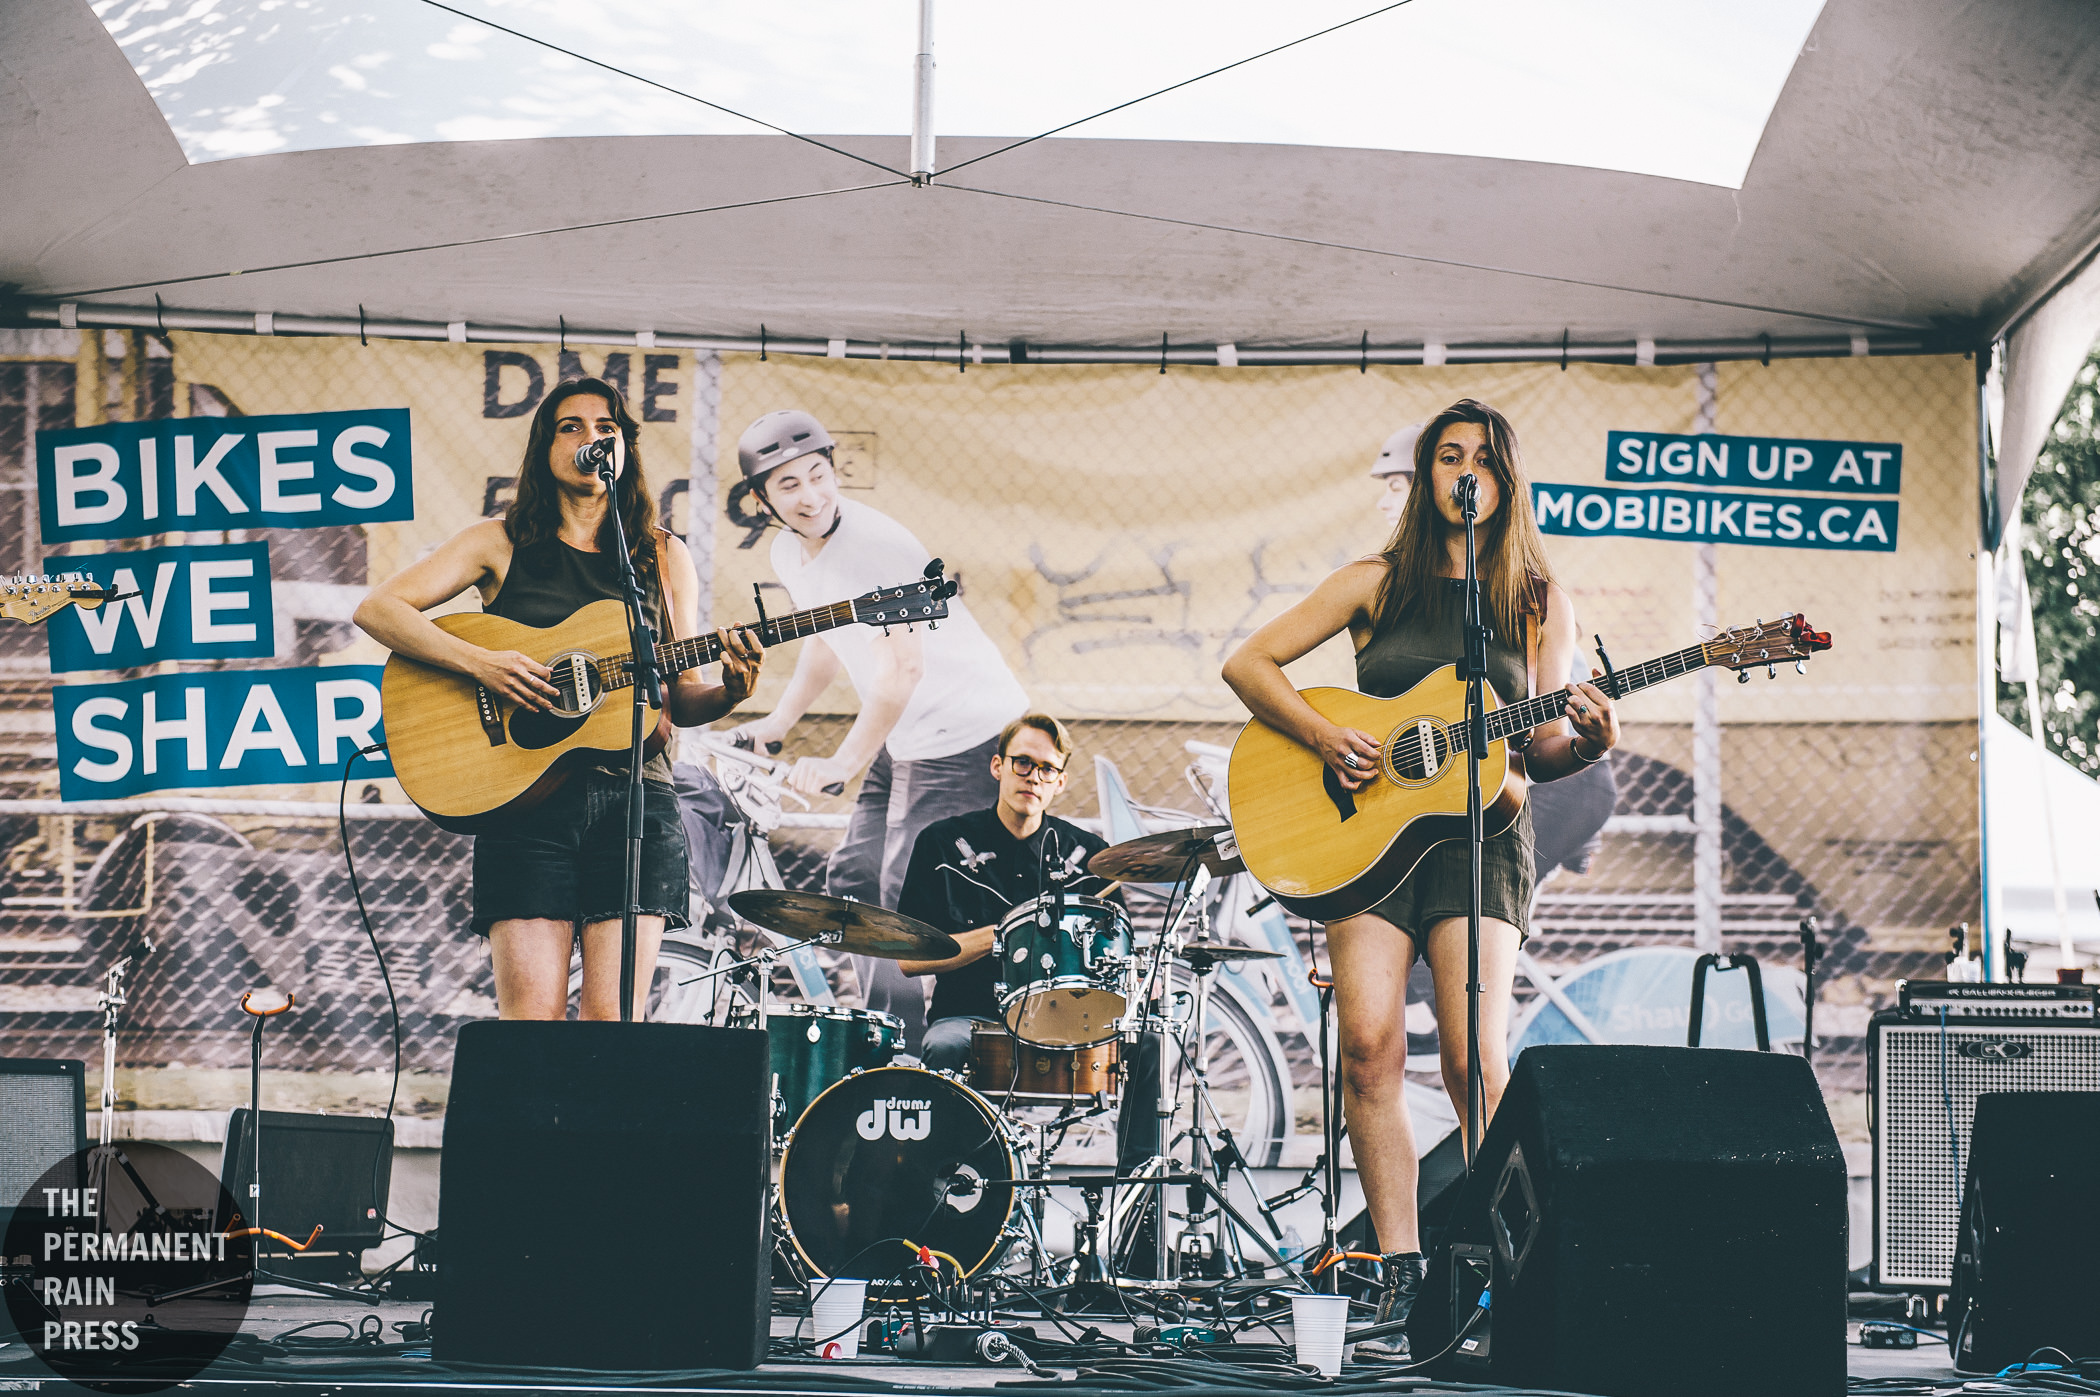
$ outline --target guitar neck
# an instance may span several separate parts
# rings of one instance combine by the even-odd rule
[[[842,602],[776,617],[747,627],[765,648],[853,623],[855,619],[852,601]],[[665,675],[673,676],[695,667],[720,660],[722,644],[714,632],[657,645],[655,653]],[[607,690],[626,687],[634,681],[630,655],[621,655],[597,662],[602,685]]]
[[[1703,643],[1617,671],[1615,681],[1598,679],[1597,684],[1615,700],[1716,663]],[[1488,741],[1502,740],[1559,719],[1565,712],[1570,694],[1563,687],[1498,709],[1486,716]]]

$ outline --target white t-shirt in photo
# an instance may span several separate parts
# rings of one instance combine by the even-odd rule
[[[959,754],[994,738],[1007,723],[1029,710],[1028,697],[960,596],[949,600],[949,615],[934,628],[916,626],[923,649],[922,677],[886,743],[893,762],[928,760]],[[841,500],[839,525],[815,558],[805,560],[803,540],[790,530],[780,529],[771,546],[771,564],[798,611],[829,605],[918,579],[932,555],[909,530],[885,514],[855,500]],[[830,630],[820,638],[833,649],[863,700],[871,692],[877,670],[873,645],[881,630],[856,623]]]

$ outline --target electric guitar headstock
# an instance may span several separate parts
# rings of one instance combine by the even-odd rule
[[[69,605],[77,605],[92,609],[107,601],[119,599],[115,588],[99,584],[85,574],[75,572],[56,575],[21,575],[0,577],[0,616],[34,624]]]
[[[955,596],[959,583],[945,576],[943,560],[935,559],[927,565],[922,579],[897,587],[878,589],[853,600],[851,604],[855,620],[862,624],[878,626],[907,625],[923,621],[929,624],[948,617],[948,599]]]
[[[1776,663],[1793,660],[1799,672],[1809,657],[1832,646],[1831,634],[1812,629],[1800,612],[1769,621],[1760,620],[1752,625],[1722,632],[1701,646],[1707,663],[1737,671],[1739,682],[1748,683],[1750,668],[1765,666],[1769,675],[1776,673]]]

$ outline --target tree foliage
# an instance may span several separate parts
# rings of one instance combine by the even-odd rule
[[[2096,350],[2079,372],[2041,452],[2023,500],[2024,546],[2033,610],[2045,736],[2051,750],[2090,775],[2100,776],[2100,652],[2100,350]],[[2027,730],[2026,686],[1998,683],[1998,708],[2004,718]]]

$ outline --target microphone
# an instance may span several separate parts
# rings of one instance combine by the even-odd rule
[[[614,437],[604,437],[593,441],[578,449],[574,458],[576,466],[584,472],[604,476],[610,474],[615,460],[614,451]]]
[[[1452,486],[1451,497],[1454,503],[1465,507],[1477,501],[1478,477],[1472,472],[1468,471],[1457,478]]]

